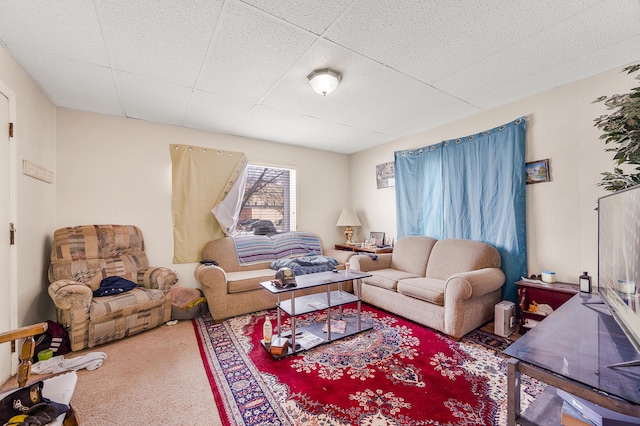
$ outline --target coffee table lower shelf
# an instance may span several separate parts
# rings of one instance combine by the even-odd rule
[[[291,343],[291,332],[285,332],[281,334],[281,338],[287,338],[288,344],[286,352],[281,355],[277,355],[271,354],[271,356],[277,359],[293,355],[299,352],[305,351],[317,346],[341,339],[366,331],[373,329],[373,324],[369,321],[360,319],[360,329],[358,329],[358,320],[357,316],[344,316],[340,319],[346,322],[345,333],[337,333],[333,328],[331,334],[331,339],[327,339],[327,333],[322,330],[327,322],[323,321],[316,322],[309,325],[301,326],[296,326],[296,348],[292,348]],[[316,338],[314,341],[307,344],[307,340],[302,337],[305,335],[310,335]],[[263,340],[260,341],[264,349],[271,353],[270,346]],[[275,334],[273,338],[278,337]]]

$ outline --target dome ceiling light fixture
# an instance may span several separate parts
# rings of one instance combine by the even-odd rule
[[[338,72],[328,68],[313,70],[307,77],[311,86],[316,93],[321,94],[325,96],[335,90],[338,86],[341,80],[341,74]]]

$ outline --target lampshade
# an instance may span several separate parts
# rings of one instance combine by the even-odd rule
[[[350,208],[344,208],[341,213],[337,222],[336,226],[361,226],[359,219],[354,209]]]
[[[341,74],[338,72],[327,68],[315,70],[307,76],[307,78],[311,86],[316,93],[321,94],[325,96],[335,90],[341,80]]]

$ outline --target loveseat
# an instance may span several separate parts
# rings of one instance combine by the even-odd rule
[[[352,269],[371,273],[372,277],[363,279],[361,297],[363,301],[444,333],[456,339],[489,321],[493,318],[495,305],[501,300],[501,289],[505,281],[505,276],[501,269],[501,258],[496,248],[478,241],[459,239],[436,239],[424,236],[408,236],[397,240],[392,253],[374,256],[356,255],[349,260]]]
[[[54,233],[48,276],[50,282],[48,292],[56,307],[57,321],[67,330],[72,351],[89,348],[153,328],[171,320],[171,286],[178,281],[176,273],[169,268],[149,266],[142,232],[138,227],[130,225],[85,225],[58,229]],[[98,297],[94,296],[94,292],[99,290],[105,278],[120,277],[137,284],[136,288],[120,293]]]
[[[208,242],[201,251],[202,263],[196,267],[194,274],[205,295],[209,309],[214,319],[218,321],[235,316],[272,308],[276,306],[276,297],[261,287],[259,283],[274,279],[276,270],[270,267],[276,262],[275,266],[287,264],[287,260],[314,256],[325,256],[336,260],[340,269],[354,253],[337,250],[324,250],[318,236],[313,233],[296,231],[271,235],[252,235],[233,237],[226,237]],[[300,290],[297,294],[302,295],[326,290],[324,286],[312,289]],[[323,270],[312,266],[306,273],[319,272]],[[345,291],[353,291],[350,283],[342,286]]]

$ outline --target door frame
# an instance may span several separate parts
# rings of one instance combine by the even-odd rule
[[[16,99],[16,93],[0,78],[0,91],[4,96],[8,98],[9,106],[9,122],[13,123],[14,129],[14,134],[9,141],[9,186],[10,222],[14,223],[16,229],[19,229],[17,217],[17,179],[18,175],[17,158],[17,138],[15,129],[17,128]],[[10,329],[15,329],[19,327],[18,312],[17,256],[17,242],[9,247],[10,256],[9,289],[10,299],[9,304],[10,318],[9,316]],[[18,359],[18,353],[17,351],[12,354],[12,359],[11,374],[17,373]],[[0,236],[4,233],[6,238],[8,229],[8,224],[0,224]]]

